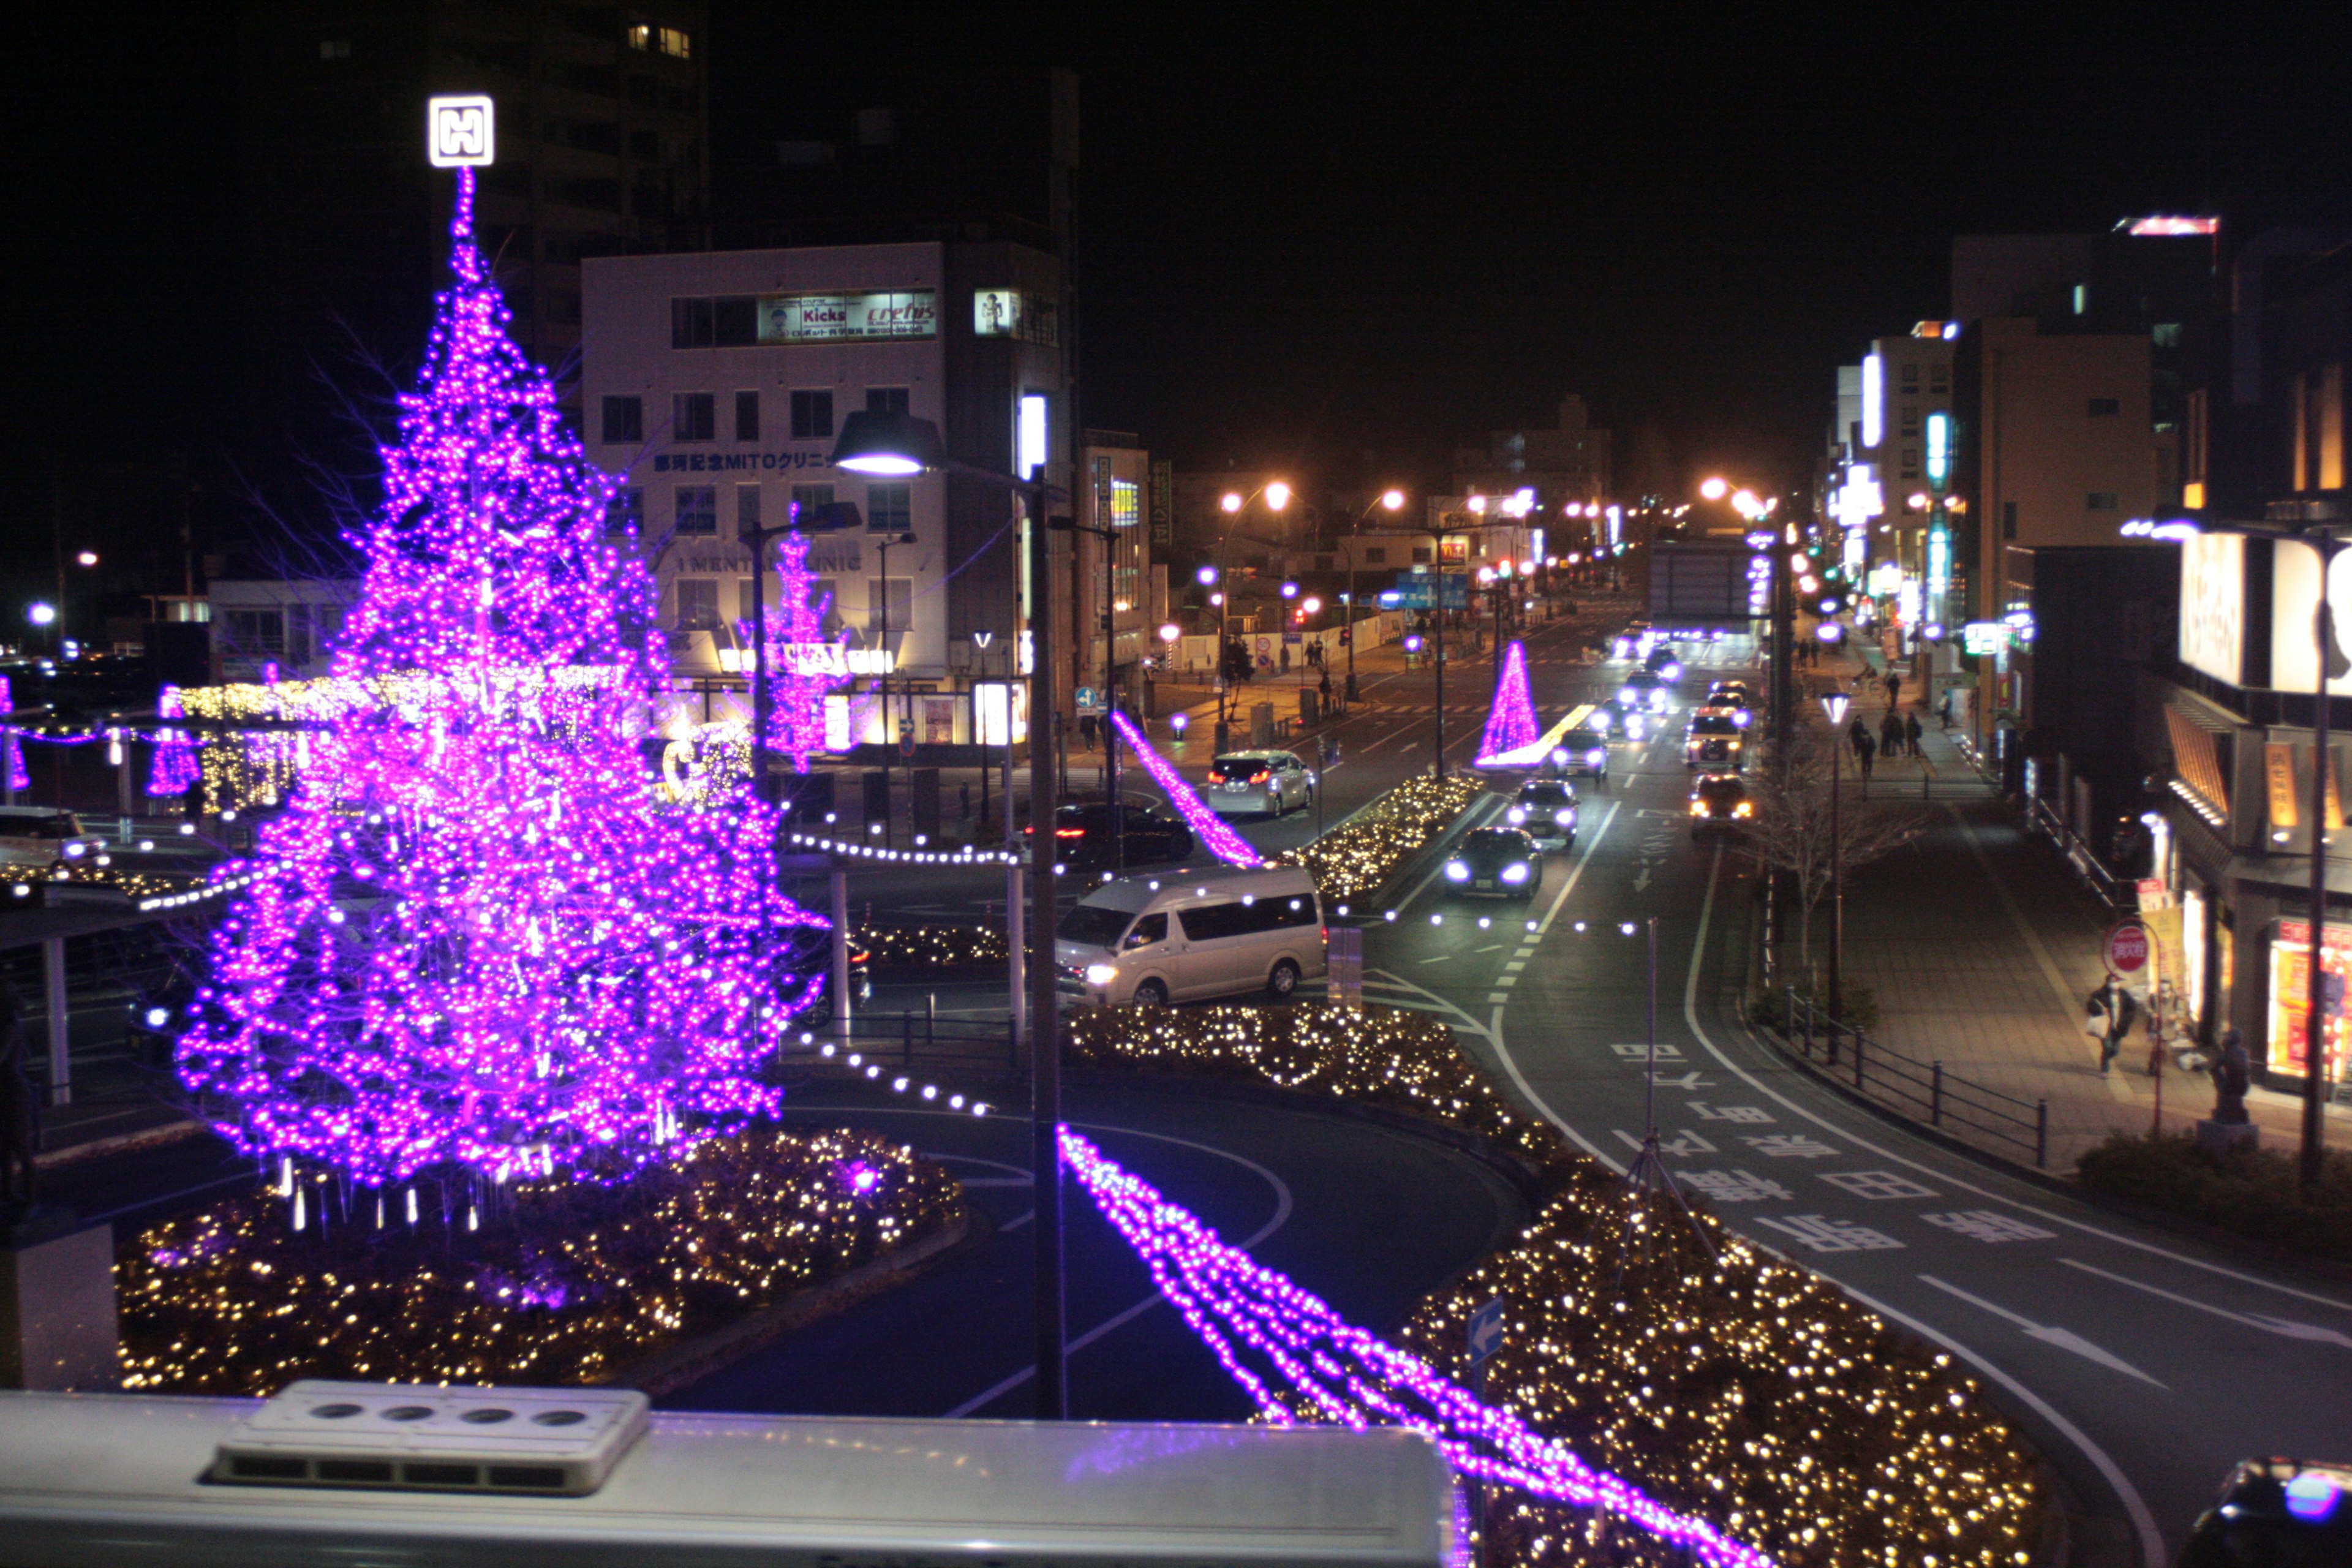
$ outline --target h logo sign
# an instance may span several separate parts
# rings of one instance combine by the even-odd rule
[[[494,160],[493,100],[486,95],[433,97],[428,101],[428,160],[434,167],[486,166]]]

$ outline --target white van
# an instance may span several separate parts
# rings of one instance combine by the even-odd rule
[[[1055,943],[1059,987],[1100,1005],[1156,1004],[1253,993],[1287,1001],[1303,980],[1322,978],[1326,969],[1325,931],[1314,881],[1302,867],[1167,871],[1111,881],[1088,893],[1062,919]]]

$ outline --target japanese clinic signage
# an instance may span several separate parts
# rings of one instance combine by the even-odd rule
[[[930,339],[937,335],[937,291],[924,289],[870,292],[761,295],[758,300],[758,342],[764,343],[834,342]]]
[[[2243,668],[2244,536],[2215,533],[2194,535],[2182,542],[2178,652],[2182,663],[2234,686],[2242,683]]]

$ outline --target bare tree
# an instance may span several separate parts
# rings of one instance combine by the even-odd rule
[[[1848,780],[1840,795],[1832,834],[1832,749],[1840,741],[1822,730],[1807,727],[1796,732],[1785,759],[1769,757],[1750,775],[1749,789],[1756,810],[1740,853],[1765,870],[1787,873],[1795,889],[1801,963],[1810,964],[1810,924],[1812,911],[1830,889],[1833,862],[1846,876],[1912,841],[1925,829],[1925,814],[1860,797],[1857,780]]]

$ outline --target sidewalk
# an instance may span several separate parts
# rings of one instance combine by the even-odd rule
[[[2050,1120],[2049,1171],[2070,1173],[2081,1152],[2117,1131],[2145,1135],[2154,1125],[2157,1094],[2145,1033],[2136,1026],[2107,1076],[2098,1073],[2096,1044],[2081,1031],[2084,1000],[2105,976],[2101,950],[2107,917],[2047,841],[2027,831],[2015,807],[1980,781],[1930,713],[1921,713],[1923,757],[1880,758],[1874,770],[1870,795],[1919,814],[1925,828],[1917,841],[1847,879],[1845,900],[1845,973],[1869,984],[1880,1008],[1873,1040],[1916,1058],[1942,1061],[1946,1072],[2029,1102],[2047,1100]],[[2168,1060],[2162,1071],[2162,1127],[2179,1133],[2210,1112],[2214,1098],[2210,1078],[2179,1070]],[[2265,1147],[2292,1150],[2299,1142],[2300,1100],[2256,1088],[2247,1099]],[[2326,1109],[2329,1143],[2352,1148],[2352,1106]],[[1883,690],[1867,684],[1853,707],[1875,731],[1886,710]],[[1811,673],[1818,681],[1855,666],[1850,656]],[[1816,962],[1826,935],[1826,908],[1815,910]],[[1933,780],[1932,800],[1916,796],[1923,774]],[[1906,689],[1902,710],[1916,711]]]

